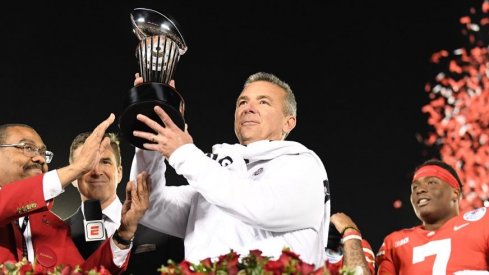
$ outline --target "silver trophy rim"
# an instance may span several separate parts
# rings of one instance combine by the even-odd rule
[[[178,35],[175,37],[177,41],[176,41],[179,48],[180,55],[182,55],[186,52],[188,48],[182,34],[176,25],[172,20],[162,13],[152,9],[144,8],[135,8],[132,12],[141,10],[150,12],[155,13],[163,17],[166,21],[170,23],[176,31]],[[140,28],[135,20],[133,12],[132,14],[131,12],[130,16],[133,27],[139,30],[138,33],[143,34],[145,33],[140,29]],[[136,32],[136,36],[140,37],[138,35]],[[145,38],[149,36],[144,37]]]

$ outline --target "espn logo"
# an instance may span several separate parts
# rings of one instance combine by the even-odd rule
[[[84,221],[85,231],[85,237],[86,241],[97,241],[104,240],[106,239],[105,232],[104,224],[102,220],[92,220],[90,221]]]

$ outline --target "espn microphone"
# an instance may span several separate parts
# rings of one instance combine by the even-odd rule
[[[105,231],[104,222],[102,218],[102,212],[100,202],[99,200],[87,200],[83,202],[84,218],[83,222],[84,222],[85,239],[88,243],[88,241],[100,241],[106,239],[106,235]]]

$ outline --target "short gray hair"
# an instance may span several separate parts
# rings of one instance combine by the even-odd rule
[[[297,103],[293,92],[289,85],[285,82],[280,79],[276,76],[270,73],[262,72],[258,72],[249,76],[245,82],[244,87],[245,87],[251,83],[258,81],[264,81],[272,83],[278,86],[284,90],[286,94],[284,105],[284,111],[285,115],[291,115],[295,117],[297,116]]]

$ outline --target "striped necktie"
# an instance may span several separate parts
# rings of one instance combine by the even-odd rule
[[[24,257],[27,259],[28,259],[28,255],[27,246],[26,240],[24,236],[24,233],[27,227],[28,221],[28,216],[25,216],[23,220],[22,225],[19,224],[19,219],[16,220],[15,223],[19,230],[21,234],[22,250],[22,257]]]

